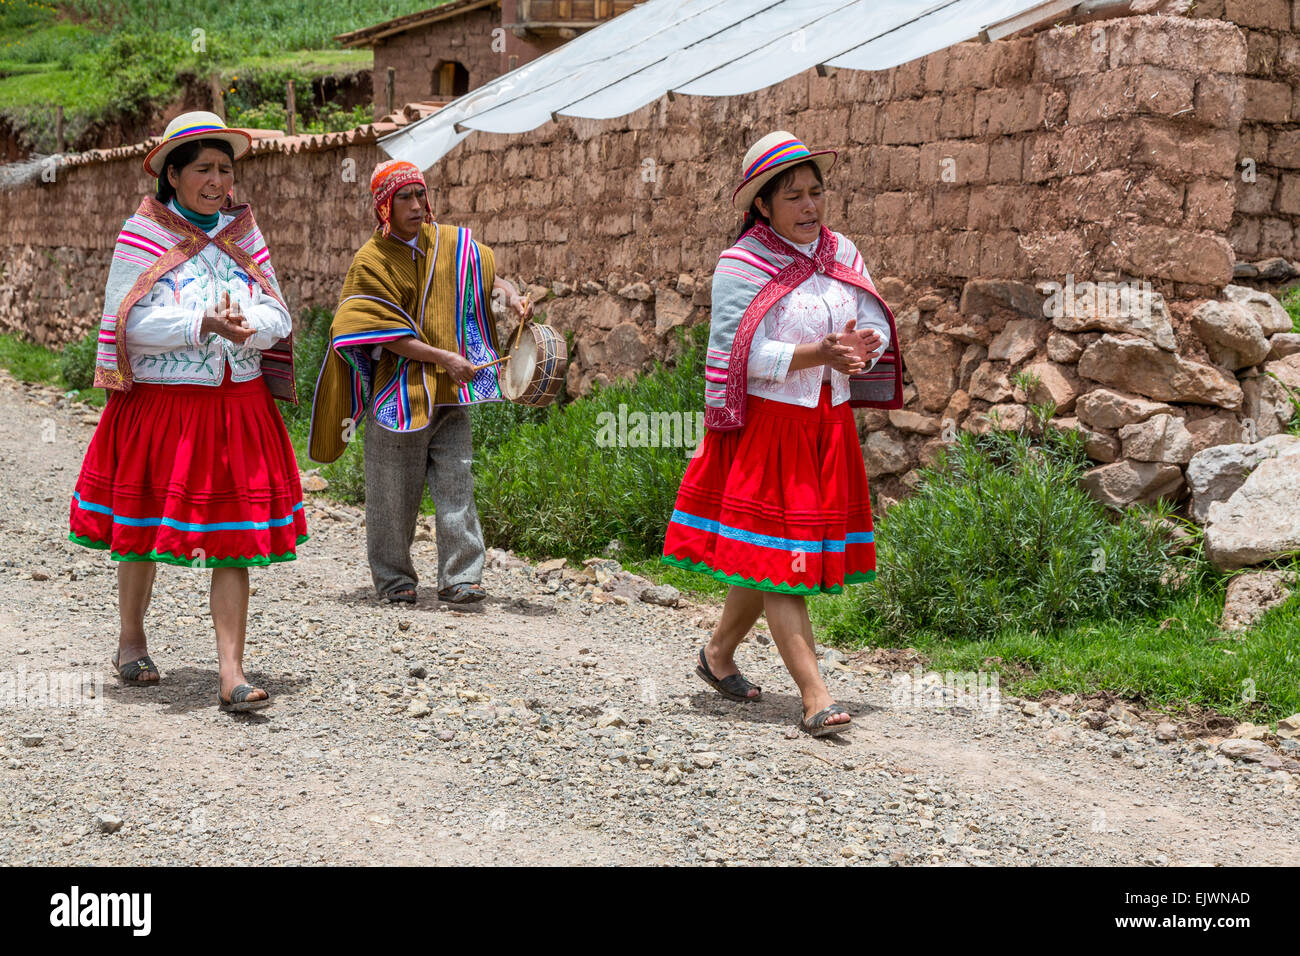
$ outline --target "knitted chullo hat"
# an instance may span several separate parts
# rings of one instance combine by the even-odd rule
[[[387,238],[391,232],[391,199],[402,186],[415,183],[427,188],[422,172],[414,165],[406,161],[390,160],[378,164],[372,174],[370,187],[374,200],[376,216],[382,227],[382,234]],[[424,222],[432,223],[431,208],[426,198]]]

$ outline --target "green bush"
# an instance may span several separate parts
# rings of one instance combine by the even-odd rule
[[[539,421],[527,421],[527,414],[502,407],[477,411],[481,444],[476,450],[476,500],[488,543],[533,555],[562,555],[578,559],[602,551],[614,537],[623,542],[628,560],[659,555],[689,451],[683,447],[606,447],[597,441],[618,421],[622,404],[626,421],[637,412],[675,415],[693,437],[698,437],[696,416],[703,411],[702,387],[705,326],[698,326],[682,339],[683,351],[674,366],[661,366],[637,381],[594,390],[589,396],[550,411]]]
[[[917,495],[893,506],[875,525],[880,577],[872,584],[855,588],[839,603],[829,628],[837,638],[899,640],[919,630],[958,640],[988,638],[1007,626],[1041,630],[1151,611],[1176,593],[1162,582],[1181,567],[1193,566],[1176,557],[1154,518],[1167,516],[1169,507],[1127,512],[1115,518],[1077,483],[1086,463],[1080,434],[1047,430],[1040,444],[1023,435],[994,432],[984,436],[963,433],[922,473]]]
[[[61,358],[61,373],[64,384],[71,389],[80,390],[92,388],[93,384],[99,330],[97,326],[80,339],[70,343],[64,347]]]
[[[1294,332],[1300,333],[1300,287],[1296,287],[1289,290],[1281,297],[1280,301],[1292,319]]]

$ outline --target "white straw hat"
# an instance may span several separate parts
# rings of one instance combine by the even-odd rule
[[[782,129],[765,136],[752,145],[745,155],[742,166],[742,181],[733,194],[732,205],[743,212],[748,210],[755,197],[764,185],[774,176],[793,165],[810,160],[815,162],[824,175],[833,166],[837,152],[829,150],[813,152],[805,144],[792,134]]]
[[[251,149],[251,134],[241,129],[229,128],[218,115],[206,111],[194,111],[179,115],[167,125],[161,142],[150,151],[144,161],[144,169],[151,176],[160,177],[167,155],[179,145],[191,139],[216,139],[225,141],[233,147],[234,159],[239,159]]]

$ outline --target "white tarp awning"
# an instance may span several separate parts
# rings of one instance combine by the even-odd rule
[[[891,68],[981,34],[986,29],[1032,11],[1035,20],[1062,13],[1076,5],[1072,0],[722,0],[650,0],[452,102],[441,110],[382,139],[379,144],[390,155],[428,169],[473,130],[520,134],[559,117],[606,119],[626,115],[670,92],[706,96],[737,95],[768,87],[815,66],[876,70]]]

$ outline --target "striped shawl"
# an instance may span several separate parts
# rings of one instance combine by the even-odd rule
[[[848,238],[823,226],[814,260],[802,254],[765,224],[759,223],[721,254],[713,276],[711,320],[705,373],[705,427],[719,431],[738,429],[744,425],[749,352],[755,330],[771,307],[817,271],[864,290],[881,302],[890,327],[890,343],[871,370],[850,376],[850,406],[895,409],[902,407],[902,364],[893,313],[873,286],[858,250]]]
[[[414,337],[437,348],[462,355],[477,366],[498,359],[498,337],[490,300],[495,275],[493,251],[473,240],[469,230],[449,225],[422,225],[415,262],[409,245],[376,232],[357,253],[344,280],[341,298],[330,328],[331,343],[316,386],[308,451],[313,461],[330,462],[341,456],[356,427],[368,413],[379,426],[398,432],[423,430],[430,423],[434,406],[502,400],[496,367],[481,369],[470,381],[458,386],[445,370],[384,349],[372,359],[373,348],[404,337]]]
[[[131,308],[147,295],[162,276],[196,255],[209,243],[213,243],[258,283],[263,292],[284,304],[265,240],[257,226],[248,203],[222,210],[236,217],[213,238],[151,196],[145,197],[133,215],[125,221],[116,241],[108,277],[104,309],[99,330],[94,386],[119,391],[129,391],[134,381],[125,346],[125,328]],[[293,358],[292,333],[261,353],[261,370],[271,392],[277,398],[297,405]]]

